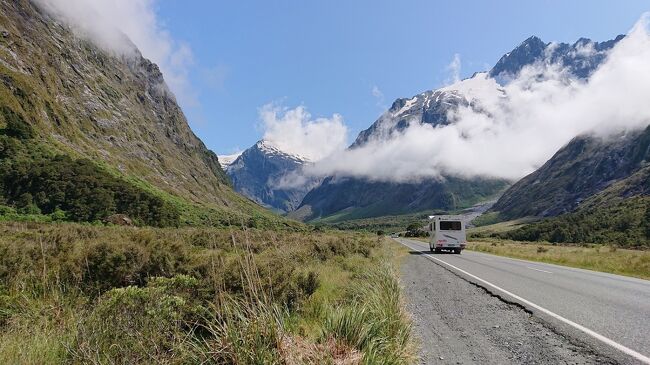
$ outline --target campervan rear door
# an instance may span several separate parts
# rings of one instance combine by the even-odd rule
[[[460,220],[440,220],[438,223],[438,230],[436,231],[437,241],[439,242],[443,242],[443,247],[460,247],[462,242],[463,244],[466,239],[463,224]]]

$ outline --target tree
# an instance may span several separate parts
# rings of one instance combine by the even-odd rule
[[[650,240],[650,203],[648,203],[646,207],[644,221],[645,234],[646,238]]]
[[[406,229],[408,231],[416,231],[420,229],[421,228],[421,224],[416,222],[409,224]]]

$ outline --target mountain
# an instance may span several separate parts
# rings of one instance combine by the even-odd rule
[[[220,155],[219,154],[218,159],[223,170],[226,171],[228,167],[229,166],[239,157],[241,156],[242,152],[232,154],[228,155]]]
[[[24,0],[1,0],[0,5],[0,126],[5,125],[2,134],[0,177],[3,182],[1,204],[9,209],[25,209],[46,214],[61,210],[72,220],[95,220],[112,213],[128,213],[143,222],[153,225],[160,210],[177,216],[177,223],[208,219],[214,223],[236,221],[254,214],[272,219],[271,215],[244,198],[234,193],[216,155],[192,132],[182,111],[166,84],[158,66],[148,60],[125,38],[126,51],[118,53],[103,48],[71,31],[69,26],[32,2]],[[85,189],[98,195],[91,201],[83,200]]]
[[[317,182],[316,180],[309,180],[297,186],[282,186],[282,179],[292,173],[297,171],[310,162],[306,157],[288,153],[281,150],[271,142],[262,140],[246,150],[227,166],[226,171],[232,181],[235,190],[253,200],[259,204],[282,213],[294,210],[302,200],[304,196]]]
[[[427,91],[409,98],[400,98],[393,103],[389,110],[367,129],[361,132],[351,147],[361,146],[373,139],[378,140],[388,139],[395,133],[399,133],[413,123],[428,124],[435,126],[449,124],[448,113],[462,106],[469,106],[480,112],[481,100],[493,97],[505,96],[500,86],[514,78],[524,67],[539,64],[559,64],[570,74],[578,78],[588,78],[591,74],[605,59],[608,51],[625,36],[620,35],[614,39],[604,42],[594,42],[584,37],[572,44],[562,43],[546,43],[533,35],[511,51],[502,56],[492,69],[487,72],[477,72],[470,78],[436,90]]]
[[[516,76],[524,67],[547,63],[559,64],[570,74],[578,78],[588,78],[606,57],[607,53],[624,36],[620,36],[613,40],[599,43],[583,38],[572,44],[560,43],[546,43],[536,37],[530,37],[500,59],[490,71],[475,73],[472,77],[442,88],[421,93],[410,98],[398,98],[385,113],[367,129],[360,133],[350,148],[359,148],[368,143],[385,141],[397,135],[413,124],[428,124],[434,126],[442,126],[454,122],[449,119],[450,112],[462,106],[471,108],[482,113],[482,104],[491,98],[507,97],[502,86]],[[508,185],[508,181],[495,179],[466,179],[447,177],[411,183],[383,183],[360,178],[352,178],[341,176],[334,176],[324,179],[322,184],[308,193],[302,203],[296,216],[311,219],[333,216],[337,219],[362,218],[383,215],[436,209],[451,210],[466,207],[497,194]]]
[[[299,209],[292,213],[291,217],[306,219],[327,218],[336,221],[438,210],[449,211],[471,206],[477,202],[487,200],[506,187],[507,183],[501,180],[485,179],[473,179],[469,180],[452,177],[441,179],[429,179],[416,183],[373,182],[361,179],[328,177],[316,188],[312,190],[305,196]]]
[[[617,136],[605,138],[590,136],[577,137],[559,151],[543,166],[511,187],[487,213],[488,221],[513,219],[528,216],[547,217],[542,220],[511,231],[494,234],[499,237],[515,240],[532,241],[605,243],[634,247],[650,247],[650,126],[644,130],[628,132]]]
[[[640,177],[636,174],[646,174],[646,168],[650,162],[650,128],[643,131],[634,131],[612,137],[604,138],[592,136],[578,136],[556,153],[553,157],[537,170],[519,181],[507,190],[491,209],[504,219],[513,219],[528,216],[555,216],[573,211],[587,199],[613,185],[625,186],[618,195],[623,197],[650,194],[650,181]]]
[[[558,64],[573,75],[579,78],[588,78],[591,74],[605,59],[609,50],[618,42],[626,36],[620,35],[614,39],[603,42],[595,42],[586,38],[581,38],[572,44],[562,43],[546,43],[536,36],[531,36],[512,51],[504,55],[489,72],[489,76],[504,82],[514,77],[526,66],[540,62]]]

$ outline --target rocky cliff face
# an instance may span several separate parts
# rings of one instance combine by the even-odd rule
[[[501,82],[505,82],[514,77],[526,66],[538,63],[549,63],[559,65],[570,73],[580,78],[588,78],[593,72],[605,59],[609,50],[619,41],[625,37],[620,35],[614,39],[603,42],[595,42],[583,37],[572,44],[562,43],[546,43],[534,36],[530,37],[513,50],[502,57],[489,72],[489,76],[495,78]]]
[[[0,79],[2,83],[0,101],[3,105],[20,114],[33,126],[41,139],[57,150],[88,158],[115,168],[126,175],[137,176],[161,189],[197,202],[211,202],[221,205],[228,181],[216,157],[192,132],[172,93],[168,89],[157,66],[141,56],[135,47],[130,55],[114,55],[100,49],[90,42],[73,34],[69,28],[29,1],[1,0],[0,5],[0,29]]]
[[[74,32],[65,24],[32,1],[22,0],[0,0],[0,136],[5,133],[9,120],[19,120],[33,135],[28,142],[20,142],[27,157],[65,155],[73,159],[87,160],[101,169],[92,174],[104,174],[101,180],[117,184],[106,173],[121,181],[137,194],[154,195],[179,208],[181,212],[181,221],[221,224],[240,223],[252,215],[270,220],[277,218],[233,191],[216,155],[192,132],[182,111],[168,88],[158,67],[147,59],[125,38],[126,51],[118,53],[106,50]],[[121,213],[111,202],[121,194],[120,189],[107,190],[107,196],[101,211]],[[9,157],[1,163],[13,168]],[[8,139],[3,142],[7,147],[16,142]],[[0,204],[13,204],[11,200],[4,201],[0,196]],[[39,191],[38,195],[47,196],[48,191]]]
[[[232,180],[235,190],[262,205],[281,213],[285,213],[296,209],[305,195],[318,181],[313,179],[302,183],[298,186],[288,186],[284,185],[283,179],[290,174],[296,172],[306,164],[310,163],[307,158],[284,152],[268,141],[261,140],[244,152],[228,165],[226,171]]]

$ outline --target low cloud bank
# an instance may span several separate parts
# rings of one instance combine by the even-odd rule
[[[606,61],[585,81],[571,77],[558,65],[540,64],[525,68],[517,78],[504,86],[500,86],[485,74],[453,84],[445,89],[458,89],[470,99],[475,96],[481,108],[463,107],[449,114],[453,124],[436,127],[414,123],[400,134],[388,140],[372,140],[362,147],[335,152],[307,168],[303,173],[309,176],[326,176],[330,175],[362,177],[373,180],[402,182],[453,175],[464,177],[489,177],[518,179],[538,168],[558,150],[577,135],[591,134],[604,138],[611,138],[618,133],[642,128],[650,124],[650,66],[650,35],[648,31],[648,16],[644,15],[624,39],[611,50]],[[586,46],[583,52],[590,52]]]

